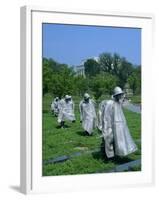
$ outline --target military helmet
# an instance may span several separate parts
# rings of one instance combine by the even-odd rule
[[[119,95],[120,94],[124,94],[124,93],[121,88],[117,86],[117,87],[114,88],[113,97]]]
[[[84,97],[86,99],[90,98],[90,96],[87,92],[86,94],[85,92]]]
[[[65,95],[65,99],[71,99],[71,96],[67,95]]]

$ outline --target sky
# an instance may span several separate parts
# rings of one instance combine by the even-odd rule
[[[102,53],[106,52],[111,53],[118,53],[121,57],[125,57],[130,63],[137,65],[141,65],[141,29],[135,28],[125,28],[113,27],[89,26],[75,25],[53,24],[43,24],[43,57],[51,58],[60,63],[64,63],[70,65],[78,65],[85,59],[93,57],[98,57]]]

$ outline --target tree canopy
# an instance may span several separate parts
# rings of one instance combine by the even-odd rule
[[[100,70],[100,66],[98,62],[96,60],[92,59],[88,59],[84,64],[85,72],[86,76],[90,77],[95,76],[97,75],[95,74],[99,74]]]
[[[59,63],[52,59],[43,58],[43,96],[47,93],[51,93],[55,96],[59,96],[61,97],[67,94],[78,95],[82,95],[86,92],[92,93],[97,100],[103,94],[111,94],[114,87],[118,85],[123,88],[126,83],[128,83],[135,94],[141,94],[141,66],[135,66],[124,58],[117,54],[111,54],[106,52],[99,55],[98,61],[91,59],[86,60],[84,64],[85,76],[78,75],[74,72],[73,68],[69,67],[67,64],[63,64]]]

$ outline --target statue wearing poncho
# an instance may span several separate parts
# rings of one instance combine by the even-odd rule
[[[102,111],[105,104],[107,100],[103,100],[99,105],[98,116],[98,128],[101,132],[102,130]]]
[[[105,152],[107,157],[110,158],[116,156],[114,155],[121,156],[125,156],[136,151],[137,147],[132,138],[129,131],[124,114],[122,108],[121,100],[123,93],[123,92],[120,87],[116,87],[114,90],[114,96],[113,94],[114,99],[112,100],[105,101],[104,105],[102,108],[102,117],[101,115],[102,121],[102,133],[104,138],[105,144]]]
[[[58,122],[61,123],[62,121],[62,123],[66,120],[68,120],[74,122],[75,120],[74,107],[74,103],[71,97],[72,96],[67,95],[66,94],[65,99],[63,99],[60,101],[59,108]]]
[[[55,116],[58,116],[59,110],[59,105],[60,101],[59,97],[56,97],[51,104],[51,108],[52,114],[53,112]]]
[[[96,125],[96,117],[95,106],[95,102],[91,99],[90,98],[89,94],[85,93],[84,98],[85,99],[81,101],[79,105],[80,115],[81,120],[83,129],[84,129],[85,133],[91,135]]]

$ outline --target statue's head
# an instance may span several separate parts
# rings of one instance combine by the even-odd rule
[[[71,96],[67,95],[65,95],[65,100],[66,102],[71,101]]]
[[[84,94],[84,99],[85,101],[89,101],[90,97],[91,96],[87,93]]]
[[[117,87],[114,88],[113,94],[113,98],[118,101],[123,98],[124,93],[121,88],[117,86]]]

